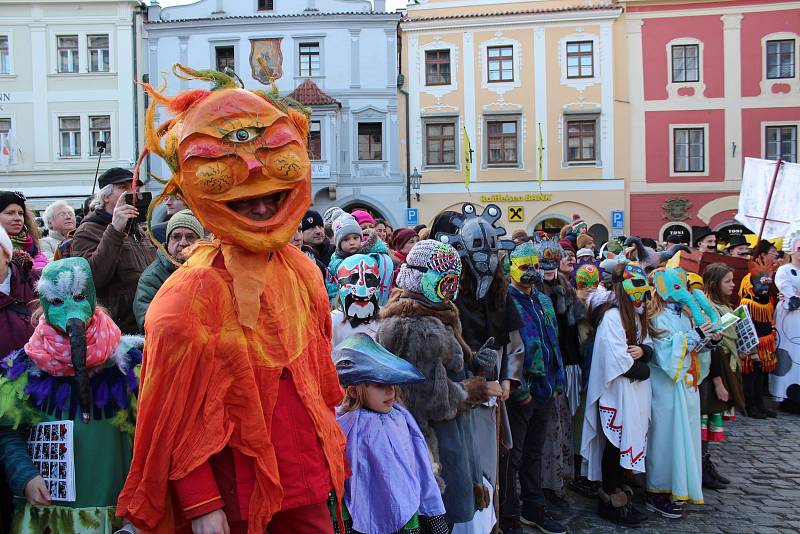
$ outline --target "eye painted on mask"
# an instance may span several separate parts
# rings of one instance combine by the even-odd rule
[[[51,301],[51,305],[56,306],[60,306],[64,304],[64,302],[62,299],[56,298]]]
[[[229,132],[222,137],[224,141],[235,143],[247,143],[261,136],[266,128],[264,127],[244,127]]]
[[[76,294],[78,295],[73,296],[73,300],[77,302],[82,302],[85,300],[85,296],[81,294]]]

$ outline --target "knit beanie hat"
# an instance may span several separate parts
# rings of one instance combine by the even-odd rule
[[[588,230],[588,225],[584,219],[578,214],[573,215],[572,225],[573,229],[576,233],[580,233],[582,228],[587,228]]]
[[[575,253],[576,249],[576,248],[574,244],[569,239],[565,238],[559,241],[560,246],[565,250],[569,250]]]
[[[322,217],[323,221],[323,226],[327,228],[331,226],[333,222],[340,214],[345,212],[339,207],[335,206],[330,208],[325,211]]]
[[[334,234],[335,245],[337,250],[341,250],[340,245],[342,240],[348,235],[355,234],[362,236],[362,232],[359,224],[355,218],[350,214],[343,212],[332,222],[332,227]]]
[[[16,204],[20,206],[25,210],[26,206],[25,204],[26,200],[25,196],[21,193],[14,191],[0,191],[0,212],[4,211],[8,206],[12,204]]]
[[[392,248],[393,250],[398,251],[402,249],[408,242],[408,241],[414,237],[417,237],[417,233],[413,229],[409,228],[400,228],[394,232],[391,242]]]
[[[355,218],[359,225],[366,223],[370,223],[375,224],[375,220],[373,216],[365,210],[357,209],[350,213]]]
[[[588,234],[579,234],[576,241],[577,247],[580,249],[587,248],[589,241],[593,241],[593,237]]]
[[[7,260],[10,261],[13,255],[13,246],[10,238],[4,228],[0,224],[0,249],[4,251],[7,257]]]
[[[168,240],[173,230],[177,228],[186,228],[191,230],[197,234],[198,238],[203,238],[205,234],[204,229],[199,221],[188,208],[177,212],[168,220],[166,236]]]
[[[593,258],[594,258],[594,253],[591,249],[587,248],[582,248],[577,251],[576,257],[579,258],[586,256]]]
[[[460,257],[454,248],[436,240],[428,239],[417,242],[409,252],[397,275],[396,286],[405,290],[417,293],[423,293],[422,279],[427,268],[437,268],[441,269],[450,265],[460,271],[461,267]],[[415,269],[415,267],[424,269]]]
[[[304,216],[301,225],[302,231],[305,231],[311,228],[318,226],[323,226],[323,220],[321,215],[316,211],[312,210],[308,210]]]

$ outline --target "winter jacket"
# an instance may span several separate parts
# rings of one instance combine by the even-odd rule
[[[26,433],[8,428],[1,428],[0,433],[0,464],[5,474],[5,479],[14,495],[21,497],[24,493],[24,489],[28,482],[40,474],[39,470],[33,465],[27,450]]]
[[[139,280],[133,304],[133,311],[139,331],[144,333],[144,324],[146,313],[153,299],[160,288],[169,276],[176,270],[177,266],[168,258],[164,252],[158,250],[156,259],[143,272]]]
[[[156,259],[155,248],[143,234],[136,228],[128,235],[115,229],[111,224],[111,214],[98,209],[85,219],[76,231],[72,247],[72,255],[86,258],[90,264],[97,292],[98,303],[105,307],[124,334],[139,333],[132,306],[141,273]]]
[[[32,324],[29,303],[36,299],[35,286],[37,277],[34,272],[30,257],[26,254],[22,255],[15,253],[15,259],[10,263],[11,273],[11,290],[9,295],[0,292],[0,358],[4,357],[13,351],[22,348],[32,335],[34,328]]]
[[[40,252],[50,261],[52,261],[56,250],[65,237],[65,236],[54,230],[50,230],[48,236],[41,239],[40,238],[39,245]]]

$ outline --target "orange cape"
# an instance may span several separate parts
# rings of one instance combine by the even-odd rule
[[[315,426],[329,468],[333,490],[341,497],[346,475],[344,456],[345,440],[332,411],[343,395],[331,357],[331,327],[327,296],[317,268],[299,249],[291,246],[259,256],[264,259],[247,266],[252,270],[263,270],[267,283],[260,295],[260,310],[254,330],[240,325],[230,272],[213,264],[221,249],[218,244],[199,246],[190,259],[167,280],[148,310],[133,462],[124,488],[120,496],[117,512],[145,532],[164,533],[191,531],[183,518],[169,481],[183,478],[227,445],[255,459],[256,481],[250,504],[249,533],[263,534],[272,515],[281,509],[282,493],[275,453],[271,440],[271,418],[277,396],[279,376],[283,367],[290,368],[299,394]]]

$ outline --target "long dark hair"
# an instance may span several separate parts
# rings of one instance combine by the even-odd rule
[[[597,328],[606,312],[613,307],[618,308],[628,345],[634,345],[641,344],[650,331],[650,324],[647,306],[643,306],[643,313],[639,316],[622,285],[622,277],[624,269],[624,264],[620,264],[613,269],[612,274],[613,283],[610,290],[614,295],[614,300],[590,309],[589,318],[593,326]]]
[[[719,262],[708,265],[703,272],[703,278],[704,290],[709,299],[715,304],[728,306],[732,306],[731,299],[732,295],[728,297],[723,296],[720,288],[722,280],[729,274],[733,272],[733,269],[724,263]]]

